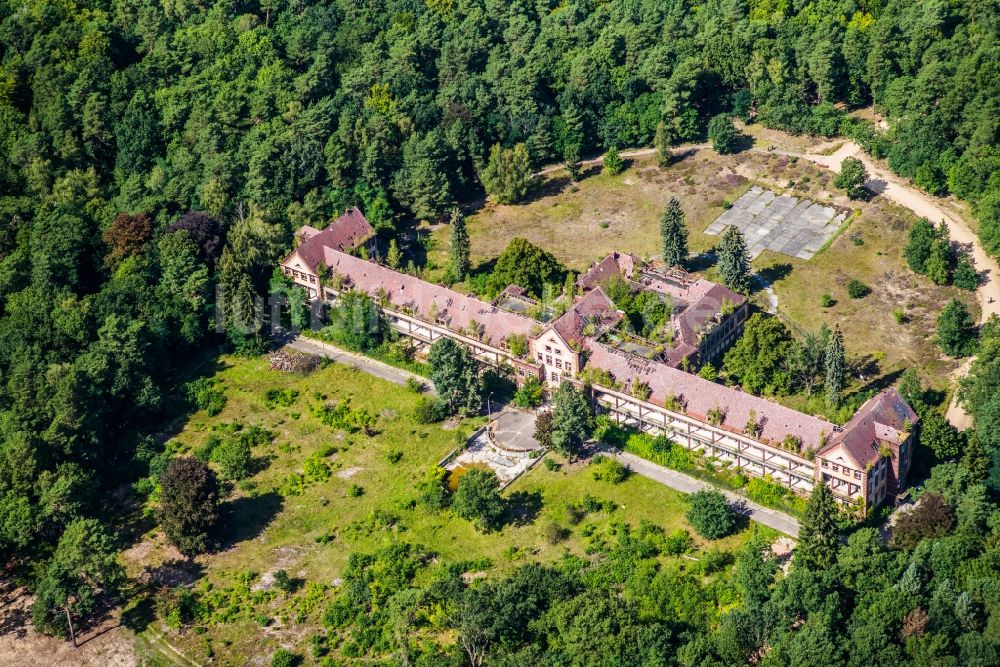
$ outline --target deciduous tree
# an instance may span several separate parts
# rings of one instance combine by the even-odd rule
[[[864,190],[863,186],[869,177],[863,163],[858,158],[848,157],[843,160],[841,166],[841,170],[834,180],[834,186],[845,190],[849,197],[853,199],[860,199],[864,194]]]
[[[586,396],[567,381],[563,381],[552,394],[552,426],[551,437],[552,447],[572,461],[583,443],[591,434],[593,426],[593,414]]]
[[[462,473],[452,500],[452,507],[458,516],[473,522],[480,531],[488,532],[500,528],[505,512],[505,502],[499,492],[499,480],[493,471],[474,468]]]
[[[688,499],[690,504],[690,508],[686,515],[688,521],[702,537],[709,539],[717,539],[730,534],[735,530],[737,523],[736,514],[728,504],[724,495],[718,491],[710,490],[702,490],[690,495]]]

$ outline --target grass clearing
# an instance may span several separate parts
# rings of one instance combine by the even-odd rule
[[[309,635],[320,629],[319,618],[352,552],[372,552],[396,539],[424,546],[440,564],[489,558],[490,574],[506,571],[528,561],[553,562],[568,553],[585,556],[591,532],[601,533],[615,520],[636,526],[644,520],[663,527],[668,535],[679,528],[689,530],[697,548],[714,546],[724,551],[736,550],[749,538],[749,527],[725,539],[709,542],[698,537],[683,518],[688,506],[684,495],[634,474],[618,485],[595,480],[587,463],[538,465],[514,483],[503,494],[511,501],[513,520],[497,533],[483,534],[449,512],[435,513],[416,503],[416,483],[467,434],[483,422],[483,418],[465,420],[457,425],[417,425],[410,417],[419,394],[340,364],[330,364],[307,376],[270,370],[267,360],[223,356],[214,375],[228,397],[224,409],[212,418],[203,412],[194,413],[174,437],[183,452],[194,452],[224,423],[257,426],[275,433],[272,443],[254,448],[260,467],[250,480],[237,484],[223,503],[222,549],[185,563],[156,529],[123,556],[131,575],[172,586],[189,580],[197,588],[232,597],[233,620],[178,634],[155,622],[149,631],[166,632],[170,642],[196,661],[213,649],[216,655],[268,656],[278,644],[296,646],[304,654]],[[321,402],[349,400],[351,408],[377,416],[373,435],[340,432],[324,425],[310,409],[320,401],[317,392],[326,397]],[[301,584],[295,592],[255,595],[252,587],[281,568]],[[318,459],[330,466],[328,478],[307,480],[300,495],[282,495],[289,477],[305,473]],[[570,508],[589,496],[615,506],[614,511],[598,510],[581,515]],[[245,572],[257,573],[248,592],[231,594]],[[350,490],[355,485],[364,491],[354,498]],[[275,403],[276,392],[287,399]]]
[[[853,371],[851,391],[890,385],[904,368],[914,367],[927,385],[943,390],[959,364],[941,354],[934,340],[937,313],[953,295],[978,312],[972,293],[936,285],[909,270],[902,256],[909,228],[917,216],[879,196],[869,201],[854,201],[832,187],[832,173],[808,160],[773,153],[747,152],[722,157],[709,149],[688,149],[666,168],[659,167],[651,157],[634,158],[620,175],[609,176],[592,167],[581,182],[572,184],[560,170],[548,174],[534,197],[524,204],[504,206],[489,204],[468,218],[474,262],[487,262],[498,255],[513,236],[521,236],[549,251],[569,267],[579,272],[614,249],[650,258],[659,254],[659,216],[669,196],[678,196],[685,211],[691,252],[697,255],[713,248],[720,238],[702,232],[721,213],[726,202],[732,202],[753,185],[853,212],[839,232],[815,257],[807,261],[766,250],[753,264],[772,282],[784,320],[799,333],[818,330],[821,324],[842,326]],[[431,267],[446,266],[450,228],[443,226],[432,232],[429,258]],[[759,145],[779,144],[804,151],[817,142],[801,136],[788,146],[788,136],[753,126]],[[846,284],[856,278],[872,288],[872,293],[861,300],[849,298]],[[694,268],[710,279],[719,280],[712,262],[695,259]],[[811,412],[814,406],[804,397],[792,397],[781,402]],[[892,312],[903,310],[910,320],[899,325]],[[823,294],[829,292],[835,301],[831,307],[821,307]],[[767,295],[759,291],[754,298],[761,307],[767,307]],[[435,280],[443,270],[433,267],[427,276]]]

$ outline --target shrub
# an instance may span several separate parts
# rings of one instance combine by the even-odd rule
[[[305,477],[310,481],[321,482],[328,480],[331,475],[331,469],[324,456],[319,451],[306,458],[303,465],[303,472]]]
[[[847,287],[848,295],[853,299],[860,299],[865,297],[871,293],[871,288],[859,280],[855,279],[851,279],[848,283]]]
[[[253,459],[249,439],[245,437],[229,436],[211,451],[211,460],[219,465],[222,478],[228,480],[240,480],[249,477],[253,471]]]
[[[729,506],[724,495],[718,491],[710,490],[703,490],[689,496],[691,507],[686,515],[687,519],[700,535],[709,539],[717,539],[731,534],[737,526],[737,520],[735,512]]]
[[[626,451],[658,464],[680,471],[694,470],[697,466],[694,456],[691,452],[661,436],[653,436],[643,433],[627,435],[622,448]]]
[[[754,478],[749,481],[746,486],[746,492],[748,497],[752,500],[762,505],[771,506],[780,505],[785,498],[788,492],[786,488],[765,478]]]
[[[403,456],[403,452],[399,450],[392,450],[386,453],[386,457],[387,461],[391,464],[395,464],[402,460]]]
[[[265,394],[265,404],[269,409],[273,409],[277,407],[290,407],[295,401],[299,394],[298,390],[288,389],[269,389]]]
[[[821,301],[821,307],[827,308],[832,306],[836,304],[836,301],[829,292],[822,294]]]
[[[348,489],[347,494],[349,497],[356,498],[361,497],[364,493],[364,488],[357,484],[351,484]]]
[[[197,409],[206,411],[209,416],[214,416],[220,413],[225,406],[226,398],[218,381],[208,378],[202,378],[190,382],[185,386],[188,399]]]
[[[547,470],[552,471],[556,471],[560,469],[561,465],[554,460],[550,458],[545,458],[543,462]]]
[[[554,521],[549,521],[543,529],[543,534],[547,542],[551,545],[555,545],[565,540],[569,536],[569,531],[563,527],[558,523]]]
[[[904,310],[900,309],[895,309],[893,312],[893,316],[897,324],[904,324],[909,321],[909,317]]]
[[[448,506],[450,499],[446,489],[445,482],[448,472],[443,468],[435,466],[429,469],[422,480],[417,485],[417,489],[421,503],[433,511],[439,511],[444,509]]]
[[[212,433],[208,438],[204,444],[196,448],[193,453],[195,458],[205,463],[211,462],[214,450],[220,445],[222,441],[219,435]]]
[[[406,388],[411,391],[415,393],[423,393],[426,389],[425,383],[417,379],[412,377],[408,377],[406,381]]]
[[[629,468],[613,458],[601,455],[597,455],[591,460],[592,474],[593,478],[598,481],[606,481],[614,484],[618,484],[624,481],[629,476]]]
[[[283,648],[279,648],[272,656],[270,663],[270,667],[296,667],[300,662],[299,656]]]
[[[425,425],[442,421],[447,417],[447,405],[438,398],[429,396],[421,396],[417,401],[413,413],[414,420],[419,424]]]
[[[286,592],[290,592],[293,587],[293,582],[285,569],[279,569],[273,574],[275,586],[280,590]]]
[[[664,554],[677,556],[685,553],[691,550],[694,545],[693,539],[687,531],[683,529],[677,529],[664,539],[662,546],[662,550]]]

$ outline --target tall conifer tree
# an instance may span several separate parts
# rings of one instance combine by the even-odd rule
[[[462,281],[466,278],[470,269],[470,241],[464,216],[457,207],[453,207],[451,215],[451,261],[456,280]]]
[[[843,335],[838,324],[828,340],[825,351],[826,389],[828,401],[833,406],[839,405],[845,381],[846,362]]]
[[[718,265],[719,271],[724,281],[729,287],[738,291],[746,291],[750,284],[750,258],[745,239],[742,233],[737,227],[730,225],[724,230],[718,250]]]
[[[683,266],[688,254],[688,233],[684,221],[684,214],[679,201],[676,197],[671,197],[661,217],[660,226],[662,245],[663,261],[666,266]]]
[[[832,493],[826,483],[816,482],[809,500],[801,524],[799,535],[799,544],[795,553],[795,566],[816,570],[820,570],[831,566],[836,561],[837,545],[837,510]]]

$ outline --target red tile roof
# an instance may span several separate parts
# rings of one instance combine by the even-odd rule
[[[616,252],[612,252],[602,260],[591,266],[589,270],[578,278],[577,283],[583,290],[590,290],[602,285],[609,279],[615,277],[631,278],[633,274],[637,260],[631,255]]]
[[[594,324],[595,331],[602,331],[616,324],[621,319],[622,314],[599,287],[590,291],[579,301],[574,304],[568,311],[554,321],[552,327],[568,342],[573,341],[582,346],[585,341],[584,328],[589,324]]]
[[[376,297],[381,289],[388,295],[389,301],[395,309],[409,309],[419,318],[446,326],[449,330],[470,332],[474,321],[482,334],[482,340],[498,348],[503,339],[512,334],[530,335],[540,325],[533,319],[500,309],[481,300],[391,269],[381,265],[335,250],[326,249],[326,262],[332,271],[347,279],[349,287]]]
[[[831,440],[825,451],[841,445],[855,461],[857,468],[879,459],[879,448],[882,443],[898,446],[912,429],[918,418],[915,412],[903,399],[895,388],[889,388],[867,401]]]
[[[721,427],[736,433],[742,433],[749,420],[751,411],[756,412],[756,419],[761,428],[759,440],[779,445],[789,434],[800,438],[802,454],[808,447],[817,448],[824,433],[828,439],[834,433],[835,425],[822,419],[804,414],[768,400],[707,380],[662,363],[644,359],[596,342],[590,342],[591,352],[586,363],[611,372],[617,381],[623,384],[627,393],[634,382],[643,381],[652,391],[649,401],[662,406],[669,395],[675,397],[684,407],[687,414],[705,422],[712,408],[719,408],[725,413]]]
[[[673,346],[665,351],[666,363],[675,366],[697,353],[700,343],[700,335],[718,321],[723,305],[727,301],[737,308],[746,302],[746,297],[724,286],[688,273],[677,267],[664,270],[656,270],[633,256],[616,252],[610,254],[590,268],[577,282],[583,290],[593,290],[615,276],[630,281],[635,289],[654,291],[671,299],[675,308],[670,320],[676,333]]]
[[[351,207],[322,231],[307,225],[300,228],[298,236],[302,239],[295,251],[308,265],[314,273],[318,263],[323,262],[329,265],[327,251],[344,251],[354,249],[365,243],[376,232],[357,207]]]

